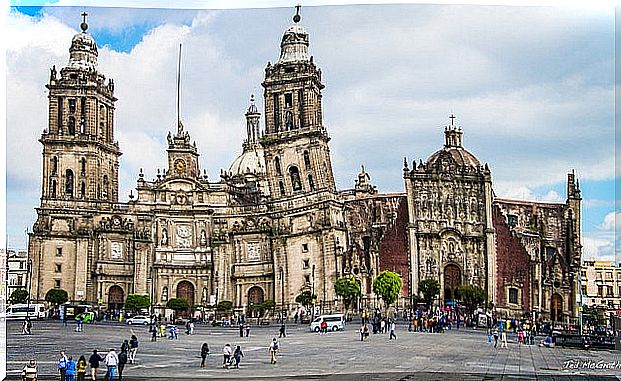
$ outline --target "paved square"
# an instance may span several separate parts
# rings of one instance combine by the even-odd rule
[[[253,327],[249,338],[240,338],[237,328],[213,328],[197,324],[194,336],[186,336],[181,328],[179,340],[160,339],[156,342],[150,342],[148,328],[109,323],[88,324],[82,333],[74,332],[75,325],[66,328],[58,321],[35,322],[32,336],[20,335],[20,322],[7,322],[7,351],[8,373],[14,380],[28,359],[35,358],[39,364],[39,372],[43,379],[52,379],[56,371],[55,363],[59,350],[64,350],[76,359],[81,355],[88,357],[94,348],[104,353],[111,347],[119,348],[123,340],[128,338],[132,331],[136,333],[140,341],[136,364],[127,364],[124,374],[127,380],[150,379],[171,379],[186,380],[198,378],[225,379],[296,379],[365,380],[528,379],[585,379],[588,375],[616,379],[621,372],[621,365],[616,369],[566,369],[563,364],[569,360],[587,361],[591,363],[621,361],[621,352],[602,350],[584,350],[518,345],[514,337],[509,334],[509,349],[496,349],[488,343],[484,332],[473,330],[452,330],[442,334],[420,333],[409,333],[405,325],[397,325],[398,340],[388,341],[388,335],[371,335],[367,341],[361,343],[355,325],[349,325],[344,332],[332,332],[322,336],[309,332],[306,326],[289,324],[287,337],[280,340],[281,353],[277,365],[271,365],[267,348],[272,338],[278,336],[278,326]],[[244,354],[240,369],[223,369],[221,352],[225,343],[242,346]],[[207,359],[207,368],[200,369],[200,347],[203,342],[208,342],[212,354]],[[104,371],[100,370],[102,380]]]

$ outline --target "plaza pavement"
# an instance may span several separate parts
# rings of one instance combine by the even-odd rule
[[[7,325],[7,372],[10,379],[16,379],[27,360],[34,358],[38,361],[40,380],[55,379],[57,353],[63,349],[77,360],[81,354],[88,358],[95,347],[103,354],[113,347],[118,350],[123,340],[135,332],[140,341],[136,364],[127,364],[124,374],[126,380],[174,380],[211,379],[338,380],[535,380],[565,380],[602,379],[621,380],[621,351],[568,349],[518,345],[514,337],[509,335],[509,349],[496,349],[488,343],[485,333],[480,330],[452,330],[442,334],[420,333],[409,333],[405,325],[397,325],[398,340],[388,341],[388,335],[371,335],[367,341],[361,343],[355,325],[348,325],[345,331],[318,335],[308,331],[307,326],[289,324],[287,337],[280,340],[280,355],[277,365],[271,365],[267,348],[272,338],[278,336],[278,325],[252,327],[249,338],[240,338],[238,328],[213,328],[197,324],[194,335],[186,336],[180,326],[179,341],[159,337],[157,342],[150,342],[148,328],[144,326],[130,326],[108,322],[85,326],[84,332],[74,332],[75,324],[65,328],[60,321],[34,322],[33,335],[20,335],[20,322],[10,321]],[[245,356],[242,360],[240,369],[223,369],[221,352],[225,343],[241,346]],[[206,368],[199,368],[201,345],[207,341],[212,354],[207,358]],[[617,369],[587,369],[603,363],[616,362]],[[575,361],[579,369],[567,369],[564,365],[569,360]],[[99,379],[103,379],[105,366],[101,366]]]

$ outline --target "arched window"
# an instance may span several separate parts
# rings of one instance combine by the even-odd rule
[[[303,156],[305,167],[306,169],[310,169],[310,165],[311,166],[309,153],[308,151],[304,151]]]
[[[50,197],[52,198],[56,198],[56,180],[54,179],[50,179]]]
[[[108,198],[108,177],[109,176],[105,175],[103,177],[103,185],[102,183],[103,190],[102,197],[104,198]]]
[[[280,195],[284,195],[285,193],[285,189],[283,181],[279,181],[279,185]]]
[[[58,163],[58,159],[55,155],[51,160],[51,173],[52,175],[56,175],[57,173]]]
[[[75,117],[71,116],[70,116],[68,120],[68,131],[70,135],[74,135],[75,133]]]
[[[300,180],[300,176],[298,168],[295,166],[291,166],[289,169],[289,173],[293,191],[298,191],[302,190],[302,184]]]
[[[85,194],[86,186],[84,181],[82,181],[81,184],[80,192],[80,196],[81,198],[85,198]]]
[[[278,175],[282,175],[281,167],[280,162],[280,160],[278,156],[277,155],[274,159],[274,163],[276,172]]]
[[[83,158],[81,160],[81,175],[84,176],[86,171],[86,160],[87,159]]]
[[[74,183],[74,175],[71,169],[67,169],[66,171],[65,182],[65,195],[69,197],[73,197]]]
[[[315,189],[314,181],[312,175],[309,174],[308,177],[309,189],[312,191],[316,190]]]

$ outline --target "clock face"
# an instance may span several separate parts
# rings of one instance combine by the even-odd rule
[[[174,164],[177,171],[181,171],[185,170],[186,166],[186,164],[184,160],[182,159],[177,159]]]

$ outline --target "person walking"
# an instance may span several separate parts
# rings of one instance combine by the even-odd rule
[[[156,342],[157,340],[157,335],[158,331],[155,325],[151,325],[150,329],[151,337],[151,342]]]
[[[87,363],[85,357],[86,356],[81,355],[76,365],[76,369],[77,381],[85,381],[85,377],[87,368]]]
[[[286,339],[286,327],[284,322],[283,322],[280,327],[279,332],[279,338],[285,337]]]
[[[393,337],[396,341],[397,338],[396,333],[395,335],[396,325],[394,321],[394,320],[390,322],[390,335],[389,339],[390,341]]]
[[[120,352],[128,352],[129,350],[129,342],[126,338],[121,345],[120,350]]]
[[[119,381],[122,380],[123,376],[123,371],[126,364],[128,360],[128,356],[127,352],[120,352],[118,356],[118,369]]]
[[[501,348],[508,348],[507,343],[507,339],[506,330],[502,330],[501,333]]]
[[[139,343],[138,339],[136,335],[132,335],[130,340],[129,343],[129,350],[128,359],[130,364],[134,364],[136,355],[138,349]]]
[[[116,353],[114,348],[111,348],[104,360],[105,363],[107,367],[107,371],[106,375],[105,380],[110,381],[114,381],[114,377],[116,372],[116,370],[118,363],[118,357]]]
[[[25,381],[36,381],[37,379],[37,367],[36,362],[33,358],[25,365],[22,371],[22,380]]]
[[[97,371],[100,365],[100,362],[104,360],[98,353],[96,349],[94,349],[92,354],[89,358],[89,362],[91,369],[91,377],[93,381],[97,380],[96,379]]]
[[[60,381],[66,381],[66,372],[68,359],[64,351],[60,351],[60,355],[57,364],[58,371],[60,375]]]
[[[276,338],[273,338],[268,350],[269,350],[271,358],[271,364],[276,364],[277,362],[277,354],[279,350],[279,344]]]
[[[247,323],[243,326],[245,326],[245,329],[246,337],[249,337],[250,329],[250,325],[251,324]]]
[[[209,347],[207,342],[204,342],[201,347],[201,362],[200,367],[203,368],[205,367],[205,362],[206,358],[209,354]]]
[[[381,322],[380,323],[380,330],[381,334],[385,334],[386,332],[386,323],[385,319],[382,318]]]
[[[239,335],[240,337],[244,337],[244,328],[245,328],[243,323],[240,323],[239,326]]]
[[[235,367],[238,368],[241,361],[241,357],[245,356],[244,355],[241,349],[240,345],[237,345],[233,355],[233,357],[235,361]]]
[[[66,370],[65,375],[65,380],[68,381],[75,381],[76,365],[75,361],[73,360],[72,355],[69,355],[68,358]]]
[[[223,348],[223,368],[228,368],[230,365],[231,361],[231,357],[233,353],[231,346],[227,343]]]

